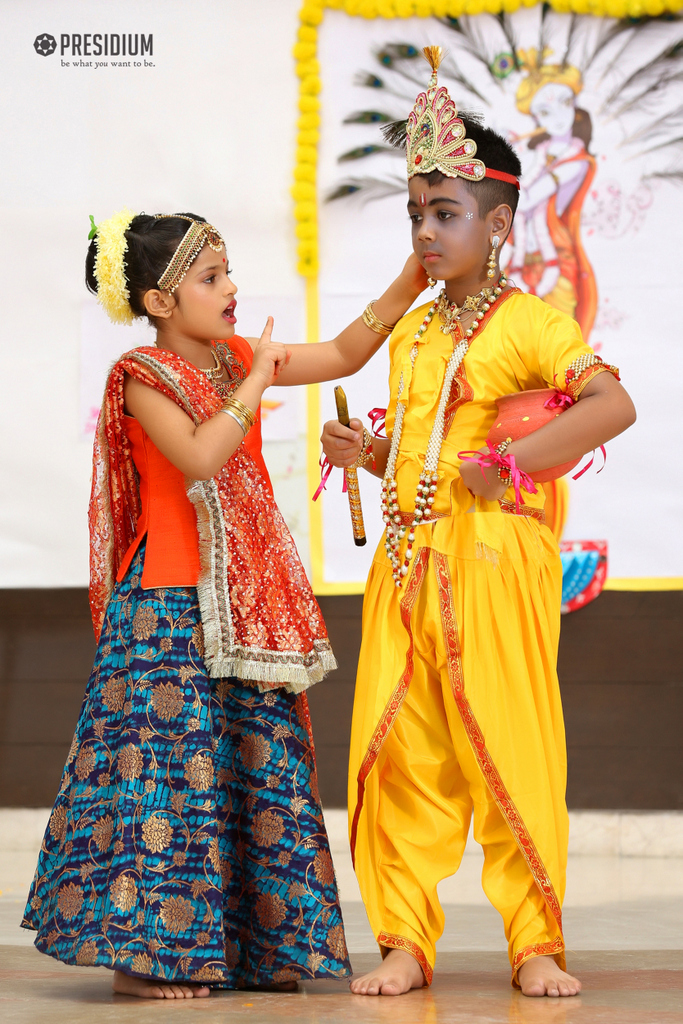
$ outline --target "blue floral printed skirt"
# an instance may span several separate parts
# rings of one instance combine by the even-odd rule
[[[223,989],[326,977],[341,978],[351,973],[332,861],[320,805],[306,699],[278,689],[267,693],[236,679],[209,679],[202,660],[203,640],[196,588],[141,589],[144,552],[142,547],[112,597],[58,797],[47,827],[22,926],[37,931],[36,948],[66,963],[104,966],[155,980],[204,982]]]

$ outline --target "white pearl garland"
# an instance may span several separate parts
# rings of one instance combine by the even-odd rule
[[[420,525],[431,511],[435,499],[438,482],[438,466],[444,435],[446,409],[453,381],[468,349],[471,337],[492,304],[485,302],[474,323],[455,347],[447,365],[435,419],[429,439],[423,469],[419,478],[411,523],[409,527],[403,524],[397,495],[396,466],[407,403],[397,402],[392,439],[381,490],[381,508],[385,529],[385,549],[392,567],[392,576],[398,589],[407,575],[412,558],[416,527]],[[417,344],[428,329],[437,309],[441,310],[446,300],[444,289],[430,307],[423,321],[414,336],[414,344],[410,353],[411,365],[414,369],[419,349]],[[500,286],[490,290],[493,303],[498,299],[507,282],[502,276]],[[408,540],[403,560],[401,559],[400,546],[407,532]],[[440,328],[446,333],[450,333],[454,318],[452,313],[446,329]],[[404,379],[401,373],[398,388],[398,395],[403,391]]]

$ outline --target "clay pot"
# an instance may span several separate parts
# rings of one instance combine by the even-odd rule
[[[498,414],[495,422],[489,432],[487,440],[495,447],[510,437],[515,440],[525,437],[560,415],[564,411],[563,407],[547,407],[545,403],[555,395],[560,393],[553,389],[538,389],[506,395],[497,400]],[[558,466],[529,474],[535,482],[546,482],[563,476],[576,466],[581,459],[577,459]]]

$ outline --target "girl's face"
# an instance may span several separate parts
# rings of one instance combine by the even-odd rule
[[[551,82],[541,88],[536,94],[531,104],[531,112],[540,127],[551,136],[563,136],[571,133],[575,118],[575,98],[573,90],[568,85]]]
[[[430,187],[422,176],[414,176],[409,183],[408,213],[412,222],[412,239],[414,251],[428,275],[439,280],[469,282],[486,278],[486,263],[490,250],[490,240],[496,229],[492,230],[490,212],[484,219],[480,218],[477,201],[460,178],[445,178],[438,184]]]
[[[218,253],[205,245],[175,292],[176,305],[173,309],[171,319],[174,329],[179,330],[191,337],[203,340],[227,340],[235,334],[235,312],[237,288],[228,276],[230,272],[224,247]]]

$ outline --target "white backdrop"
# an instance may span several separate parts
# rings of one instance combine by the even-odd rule
[[[238,331],[256,335],[269,311],[275,313],[277,336],[286,341],[304,340],[303,282],[297,275],[290,187],[296,137],[297,87],[291,50],[296,35],[299,0],[116,0],[0,0],[0,89],[4,148],[0,171],[0,254],[1,324],[0,587],[84,586],[87,582],[86,513],[90,479],[92,414],[108,363],[120,352],[150,337],[145,328],[112,328],[86,293],[82,279],[90,212],[99,221],[124,205],[145,211],[191,209],[214,221],[227,238],[239,292]],[[615,128],[599,122],[597,94],[589,82],[580,100],[594,115],[593,151],[600,156],[595,198],[586,202],[584,242],[598,277],[601,305],[593,337],[607,360],[617,363],[639,409],[638,424],[610,446],[606,471],[573,484],[568,537],[608,538],[613,577],[683,577],[683,550],[680,533],[681,476],[669,453],[681,432],[680,249],[671,227],[680,211],[680,194],[670,184],[651,185],[651,201],[640,217],[632,202],[643,170],[616,149]],[[362,206],[344,202],[321,207],[321,316],[323,336],[330,336],[364,307],[397,272],[409,249],[409,230],[401,197]],[[319,171],[321,194],[338,182],[343,170],[337,163],[339,152],[369,141],[368,127],[340,125],[349,112],[372,104],[353,82],[355,69],[370,66],[373,48],[389,41],[436,42],[434,21],[367,21],[327,10],[320,32],[324,119]],[[305,477],[304,396],[274,391],[265,425],[266,453],[278,497],[307,564],[310,487]],[[324,498],[325,581],[362,583],[379,527],[375,483],[365,475],[363,484],[369,545],[363,550],[352,547],[346,499],[333,479]],[[146,67],[76,67],[68,54],[37,55],[32,43],[39,33],[152,33],[154,50]],[[386,361],[381,353],[361,375],[345,384],[354,415],[386,402]],[[633,220],[610,231],[605,203],[616,181]],[[332,385],[322,387],[323,418],[333,415]],[[509,103],[495,113],[505,129],[513,109]],[[405,102],[398,97],[395,113],[405,113]]]
[[[643,176],[658,167],[658,152],[648,153],[648,143],[624,149],[622,143],[634,120],[607,117],[601,107],[610,90],[679,33],[675,25],[661,30],[619,57],[618,73],[601,77],[611,50],[586,79],[576,105],[589,110],[594,124],[590,149],[597,157],[597,173],[583,208],[582,240],[598,281],[599,306],[590,341],[606,361],[617,365],[638,409],[638,422],[626,433],[608,444],[607,466],[598,476],[593,468],[577,482],[570,480],[571,498],[566,539],[608,539],[610,577],[626,578],[683,577],[683,536],[680,528],[683,484],[671,467],[671,439],[683,433],[683,355],[679,311],[683,262],[671,225],[682,210],[679,186]],[[454,48],[455,36],[433,19],[367,20],[328,10],[320,34],[320,57],[323,88],[323,134],[319,163],[321,196],[348,177],[405,175],[405,160],[378,153],[363,161],[338,163],[339,154],[382,140],[375,125],[342,123],[354,111],[374,109],[405,117],[419,88],[380,67],[375,55],[388,44],[442,44],[457,56],[459,67],[487,94],[492,106],[469,102],[498,131],[524,133],[533,127],[532,119],[515,109],[514,94],[521,75],[514,75],[498,91],[475,61]],[[411,246],[405,194],[364,203],[356,196],[321,206],[321,257],[320,296],[323,334],[333,334],[397,273]],[[353,548],[347,502],[333,476],[321,506],[324,561],[319,575],[325,584],[347,584],[364,579],[380,532],[379,483],[361,472],[368,547]],[[364,417],[371,407],[387,405],[388,360],[384,351],[345,387],[351,412]],[[539,7],[512,16],[519,48],[533,46],[538,36]],[[548,41],[559,61],[568,16],[557,19]],[[380,75],[387,85],[383,91],[355,85],[359,71]],[[334,416],[332,385],[321,385],[321,420]],[[427,63],[418,58],[409,69],[425,87],[430,73]],[[661,97],[650,108],[649,118],[663,114]],[[683,87],[678,83],[678,103],[683,97]]]
[[[92,408],[100,399],[106,367],[122,350],[150,340],[146,327],[113,327],[85,291],[83,280],[89,213],[99,221],[125,205],[137,211],[194,210],[217,224],[225,235],[238,287],[238,331],[258,335],[269,312],[275,314],[278,337],[286,341],[304,340],[303,285],[297,276],[290,188],[298,94],[291,53],[297,27],[298,0],[134,0],[41,0],[0,0],[0,59],[3,156],[0,166],[1,399],[2,453],[0,459],[0,587],[82,586],[87,584],[87,505],[90,478]],[[281,502],[307,559],[307,501],[304,477],[304,397],[279,389],[266,397],[276,405],[288,397],[288,406],[267,409],[266,436],[284,439],[265,446]],[[32,45],[38,34],[87,33],[153,33],[152,67],[74,67],[71,54],[39,56]]]

